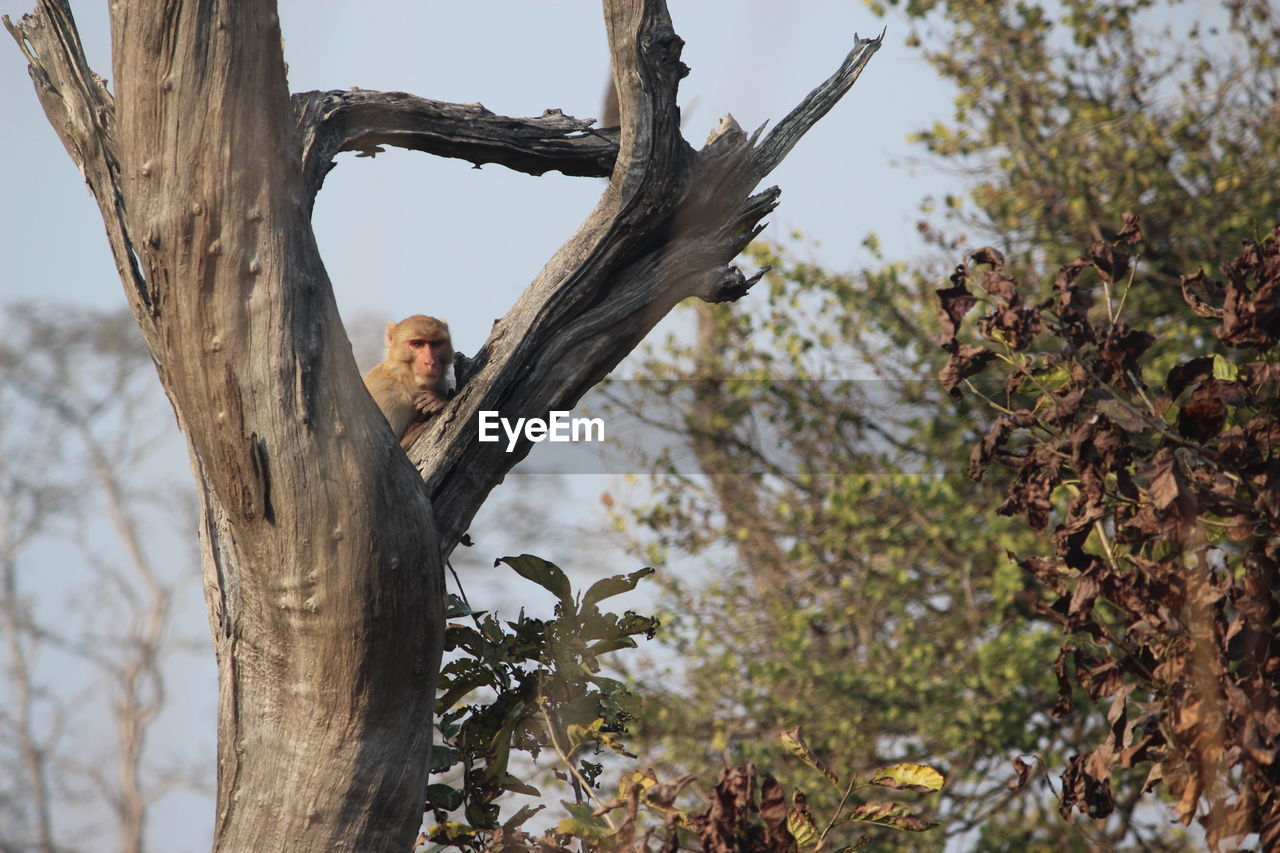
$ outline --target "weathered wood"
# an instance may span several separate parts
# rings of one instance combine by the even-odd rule
[[[114,101],[102,78],[90,69],[68,5],[59,3],[41,3],[34,14],[26,15],[16,27],[7,15],[2,20],[28,60],[28,69],[39,100],[55,132],[83,176],[99,206],[118,273],[130,294],[130,304],[152,351],[156,351],[155,330],[150,317],[152,299],[138,265],[124,219],[123,196],[119,187],[119,165],[116,157]]]
[[[817,87],[766,136],[753,160],[753,174],[757,181],[762,179],[781,163],[801,137],[845,95],[857,80],[861,72],[882,43],[884,35],[884,30],[878,37],[865,39],[854,34],[855,46],[834,74]]]
[[[160,374],[182,422],[202,489],[204,577],[220,677],[218,796],[214,850],[394,849],[411,839],[419,817],[443,624],[441,566],[432,543],[430,506],[410,467],[400,462],[359,380],[308,221],[298,147],[273,3],[185,4],[138,0],[112,6],[117,148],[127,225],[150,291],[160,343]]]
[[[443,620],[441,568],[425,489],[393,442],[358,377],[313,239],[303,198],[299,151],[284,75],[278,27],[271,4],[116,3],[113,7],[115,102],[87,69],[66,3],[44,2],[12,30],[26,50],[43,104],[98,199],[130,299],[188,442],[201,500],[204,582],[219,673],[218,807],[214,848],[220,850],[406,849],[419,823]]]
[[[476,412],[492,408],[511,418],[569,408],[682,299],[737,300],[756,282],[731,265],[777,202],[778,189],[754,189],[802,135],[852,84],[880,41],[861,39],[839,70],[761,142],[729,120],[697,151],[679,135],[680,47],[663,0],[603,0],[621,123],[618,135],[555,113],[532,119],[502,119],[475,105],[444,104],[398,93],[337,92],[288,95],[275,4],[122,0],[111,5],[115,98],[87,67],[66,0],[39,0],[36,11],[9,28],[24,49],[41,102],[99,203],[125,289],[187,440],[202,505],[201,541],[207,605],[219,670],[218,810],[214,850],[407,850],[420,818],[443,620],[442,564],[491,489],[529,450],[477,442]],[[596,208],[496,326],[471,366],[469,382],[410,450],[411,467],[359,380],[310,226],[311,204],[336,153],[389,144],[527,171],[612,176]]]
[[[593,128],[594,119],[578,120],[551,109],[538,118],[512,118],[496,115],[478,104],[453,104],[396,92],[356,91],[306,92],[292,96],[302,142],[305,182],[313,194],[318,191],[338,152],[359,151],[372,156],[388,145],[466,160],[477,165],[492,163],[537,176],[554,169],[571,176],[608,177],[618,151],[617,131]]]

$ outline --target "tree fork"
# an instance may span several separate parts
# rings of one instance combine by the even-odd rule
[[[662,0],[605,0],[604,8],[621,113],[621,131],[598,130],[553,112],[532,120],[497,117],[475,105],[448,105],[398,93],[288,93],[274,3],[165,3],[158,0],[123,0],[112,5],[114,95],[88,67],[66,0],[40,0],[34,13],[7,27],[21,45],[46,114],[96,197],[126,293],[186,439],[200,497],[203,580],[220,675],[216,850],[408,850],[421,816],[443,624],[442,557],[453,549],[488,493],[525,454],[477,442],[476,411],[495,408],[512,418],[567,408],[614,367],[673,306],[690,295],[716,302],[740,298],[755,281],[730,266],[777,201],[777,188],[754,191],[800,136],[848,90],[881,41],[860,38],[840,69],[761,141],[728,119],[699,151],[680,137],[677,101],[681,45]],[[389,144],[527,171],[612,176],[599,204],[494,329],[461,393],[404,456],[360,382],[310,226],[311,203],[337,153]]]

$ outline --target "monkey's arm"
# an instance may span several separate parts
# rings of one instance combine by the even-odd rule
[[[423,416],[428,417],[435,415],[448,403],[448,396],[433,389],[421,393],[414,399],[414,409]]]
[[[416,418],[415,399],[402,391],[403,383],[398,382],[380,365],[370,371],[364,378],[366,388],[396,436],[401,437]]]

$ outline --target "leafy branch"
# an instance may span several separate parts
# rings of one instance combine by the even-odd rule
[[[941,773],[926,765],[903,763],[883,767],[866,778],[852,777],[842,788],[838,775],[814,753],[802,736],[800,727],[780,732],[780,738],[786,750],[816,771],[843,795],[837,807],[820,833],[807,808],[803,792],[798,790],[792,795],[797,807],[788,814],[788,828],[801,846],[813,845],[813,853],[821,853],[833,828],[841,823],[862,822],[904,831],[921,832],[937,826],[935,822],[928,821],[913,814],[903,805],[890,802],[864,802],[846,811],[846,806],[853,792],[861,788],[875,786],[895,790],[931,793],[941,790],[945,781]],[[853,846],[841,850],[854,849],[870,841],[865,837]]]

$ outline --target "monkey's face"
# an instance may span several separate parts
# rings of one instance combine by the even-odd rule
[[[454,357],[449,329],[444,322],[426,315],[414,315],[396,323],[388,323],[386,337],[388,365],[402,364],[409,367],[412,373],[412,383],[420,391],[433,390],[443,392],[448,382],[449,369]]]
[[[413,357],[413,370],[419,386],[423,389],[440,387],[445,380],[447,367],[452,363],[453,353],[449,338],[445,337],[436,338],[412,337],[407,342]]]

